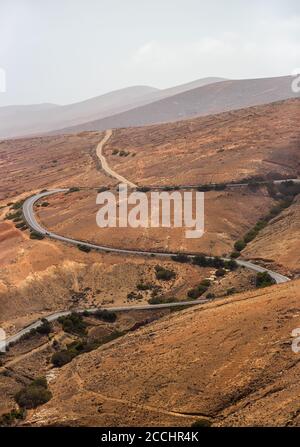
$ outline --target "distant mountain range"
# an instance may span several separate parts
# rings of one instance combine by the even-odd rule
[[[239,80],[229,80],[214,77],[201,79],[193,82],[162,90],[146,86],[134,86],[111,92],[103,95],[70,105],[62,106],[51,104],[0,107],[0,138],[9,138],[50,133],[75,133],[86,130],[103,130],[109,128],[131,127],[161,123],[207,115],[263,104],[300,96],[291,90],[292,76]]]

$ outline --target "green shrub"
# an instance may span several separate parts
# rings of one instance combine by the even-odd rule
[[[211,422],[209,420],[205,419],[198,419],[198,420],[192,423],[191,426],[191,427],[195,428],[199,428],[203,427],[201,428],[211,427]]]
[[[61,367],[66,364],[70,362],[75,356],[74,353],[73,353],[68,350],[64,350],[57,352],[52,355],[51,362],[55,367]]]
[[[174,271],[167,269],[164,268],[164,267],[157,265],[155,268],[156,279],[166,281],[168,281],[176,277],[176,275]]]
[[[57,320],[62,326],[63,330],[66,332],[75,334],[84,335],[86,334],[86,328],[87,326],[85,322],[83,321],[82,316],[77,313],[71,313],[73,314],[67,316],[61,317]]]
[[[207,279],[205,279],[201,281],[200,285],[205,287],[209,287],[211,285],[211,281]]]
[[[238,240],[234,245],[235,250],[239,252],[240,252],[245,248],[246,244],[244,241],[240,240]]]
[[[33,230],[31,230],[30,235],[30,239],[41,240],[43,240],[45,237],[46,236]]]
[[[216,276],[219,277],[224,277],[226,273],[226,271],[224,269],[220,268],[221,269],[217,269],[215,273]]]
[[[111,311],[98,309],[95,313],[95,317],[106,322],[113,323],[116,321],[117,317],[116,313]]]
[[[234,288],[229,288],[226,293],[227,296],[229,296],[235,293],[236,293],[236,289]]]
[[[77,246],[79,250],[84,251],[82,252],[89,253],[91,250],[91,248],[85,245],[79,244]]]
[[[238,267],[238,263],[233,259],[230,260],[225,262],[225,267],[232,271],[236,270]]]
[[[188,256],[184,254],[178,254],[173,256],[172,255],[171,259],[176,262],[181,263],[188,263],[190,260]]]
[[[144,291],[153,289],[153,285],[150,283],[141,283],[137,284],[137,289],[141,291]]]
[[[51,399],[52,395],[50,391],[47,386],[47,382],[45,378],[39,378],[34,381],[22,389],[15,395],[15,399],[19,406],[22,408],[30,409],[35,408],[47,402]]]
[[[214,299],[215,298],[215,294],[213,293],[208,293],[206,296],[207,299]]]
[[[194,257],[192,262],[193,262],[194,265],[197,265],[203,267],[207,266],[207,258],[203,255],[199,255]]]
[[[232,259],[236,259],[241,256],[240,252],[236,251],[233,251],[230,255],[230,256]]]
[[[0,425],[1,427],[10,426],[17,420],[24,420],[26,416],[26,409],[22,408],[20,409],[15,409],[11,410],[11,412],[1,415],[0,420]]]
[[[276,283],[276,282],[271,276],[268,272],[258,272],[256,278],[256,287],[258,288],[262,288],[270,286]]]
[[[36,332],[43,335],[47,335],[51,333],[52,329],[52,327],[48,320],[44,319],[42,320],[42,324],[36,328]]]

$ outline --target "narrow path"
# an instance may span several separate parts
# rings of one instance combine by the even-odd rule
[[[97,155],[101,163],[102,167],[103,170],[109,175],[117,179],[120,183],[124,183],[128,185],[128,186],[132,188],[136,188],[138,186],[137,185],[131,182],[122,176],[117,173],[109,167],[105,157],[103,154],[103,148],[112,135],[112,130],[110,129],[108,130],[107,130],[104,137],[100,142],[97,147],[96,150]]]

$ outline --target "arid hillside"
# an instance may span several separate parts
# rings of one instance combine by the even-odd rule
[[[270,264],[275,263],[286,267],[299,275],[300,273],[300,197],[298,196],[292,205],[269,224],[247,247],[243,252],[243,256],[246,258],[256,259],[260,261],[266,261]]]
[[[137,128],[115,130],[104,151],[112,168],[130,180],[140,185],[191,185],[215,182],[229,182],[257,175],[266,176],[272,174],[296,177],[300,170],[299,134],[300,100],[294,99],[201,118],[160,125]]]
[[[100,186],[109,180],[98,168],[95,152],[95,148],[102,137],[102,133],[83,133],[75,135],[9,140],[0,141],[0,181],[0,205],[5,204],[4,199],[12,198],[22,194],[45,188],[80,186]]]
[[[206,192],[204,198],[205,217],[204,222],[204,235],[197,239],[189,239],[185,237],[186,227],[178,228],[101,228],[97,226],[96,219],[97,213],[101,206],[96,204],[97,191],[82,191],[69,194],[59,194],[51,196],[47,200],[48,207],[36,206],[36,214],[44,226],[54,232],[73,238],[117,248],[137,248],[142,250],[165,251],[176,252],[180,251],[221,255],[228,254],[232,251],[234,242],[242,236],[261,218],[265,215],[274,203],[273,199],[269,196],[267,190],[263,187],[253,191],[245,187],[218,191]],[[148,194],[150,204],[151,199]]]
[[[299,354],[295,354],[291,348],[292,339],[291,332],[300,325],[300,282],[296,281],[278,286],[237,295],[231,298],[172,314],[133,333],[128,334],[90,353],[81,356],[55,373],[50,383],[53,398],[45,405],[30,413],[25,425],[118,426],[180,426],[189,425],[199,418],[208,418],[213,425],[230,426],[278,426],[296,426],[300,424],[299,413]]]
[[[240,109],[253,106],[270,103],[291,98],[299,98],[299,93],[293,92],[292,87],[293,77],[289,76],[282,77],[250,79],[234,80],[225,80],[221,82],[217,82],[197,88],[192,88],[188,90],[136,108],[109,116],[103,119],[95,120],[86,122],[77,126],[68,127],[59,132],[70,133],[76,133],[85,130],[104,130],[108,128],[118,128],[142,126],[154,124],[159,124],[202,116],[207,116],[227,111]]]

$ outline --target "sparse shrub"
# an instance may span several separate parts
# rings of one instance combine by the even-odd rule
[[[262,288],[270,286],[276,283],[276,282],[271,276],[268,272],[258,272],[256,278],[256,287],[258,288]]]
[[[153,287],[153,285],[149,283],[141,283],[137,284],[137,289],[141,291],[151,290]]]
[[[79,250],[84,251],[82,252],[89,253],[91,250],[92,249],[88,246],[82,244],[78,244],[77,246]]]
[[[15,399],[18,404],[21,408],[31,409],[43,404],[47,402],[51,399],[52,395],[50,391],[47,386],[47,382],[45,378],[38,378],[28,385],[22,389],[15,395]]]
[[[155,268],[156,279],[161,280],[168,281],[176,277],[176,275],[174,271],[167,269],[166,269],[163,267],[158,265]]]
[[[42,320],[42,324],[36,328],[36,332],[43,335],[47,335],[51,333],[52,329],[52,327],[48,320],[44,319]]]
[[[80,191],[80,188],[78,187],[70,187],[68,192],[71,193]]]
[[[193,428],[206,428],[211,427],[211,422],[207,419],[198,419],[198,420],[192,423],[191,426]]]
[[[230,260],[225,262],[225,267],[232,271],[236,270],[238,267],[238,263],[233,259]]]
[[[26,410],[25,408],[22,408],[18,409],[14,409],[9,412],[2,415],[1,414],[0,421],[0,427],[6,427],[10,426],[17,420],[24,420],[26,416]]]
[[[43,240],[45,237],[46,236],[33,230],[31,230],[30,235],[30,239],[41,240]]]
[[[201,281],[200,285],[205,287],[209,287],[211,285],[211,281],[207,279],[205,279]]]
[[[226,271],[222,268],[218,269],[217,269],[215,273],[216,276],[219,277],[224,277],[226,273]]]
[[[63,330],[66,332],[82,335],[85,335],[87,326],[85,322],[83,320],[82,316],[75,312],[70,315],[58,318],[58,322],[62,325]]]
[[[230,288],[226,291],[226,295],[229,296],[235,293],[236,293],[236,289],[234,288]]]
[[[61,367],[69,362],[76,356],[68,350],[63,350],[58,352],[57,352],[52,355],[51,362],[55,367]]]
[[[243,240],[238,240],[234,245],[235,250],[239,252],[240,252],[245,248],[246,244]]]
[[[215,298],[215,294],[213,293],[208,293],[206,296],[207,299],[214,299]]]
[[[108,186],[103,186],[99,188],[98,188],[97,192],[99,193],[107,191],[110,189]]]
[[[194,257],[192,262],[193,262],[194,265],[197,265],[203,267],[207,266],[207,258],[203,255],[199,255]]]
[[[236,258],[240,257],[241,253],[237,251],[233,251],[230,255],[231,258],[234,259],[238,259]]]
[[[188,263],[190,260],[188,256],[184,254],[178,254],[173,256],[172,255],[171,259],[176,262],[181,263]]]
[[[116,313],[111,311],[98,309],[95,313],[95,317],[102,320],[106,322],[113,323],[116,321],[117,317]]]
[[[148,192],[150,191],[150,187],[142,186],[139,187],[138,188],[137,186],[136,191],[141,192],[145,192],[143,193]]]

